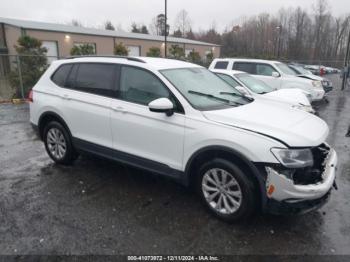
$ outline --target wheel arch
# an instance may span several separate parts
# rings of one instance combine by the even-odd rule
[[[256,189],[260,192],[258,192],[259,201],[263,206],[266,200],[266,193],[265,182],[261,173],[255,165],[248,158],[238,151],[234,149],[223,146],[207,146],[194,152],[187,162],[185,169],[185,180],[184,182],[186,185],[193,186],[196,176],[196,171],[199,167],[200,164],[210,159],[217,158],[222,158],[231,161],[239,167],[248,173],[256,186]]]
[[[52,121],[56,121],[63,125],[66,129],[70,136],[72,137],[72,135],[69,128],[67,124],[62,117],[58,114],[52,111],[46,111],[48,112],[44,112],[39,118],[38,125],[39,136],[42,141],[43,139],[43,134],[46,124]]]

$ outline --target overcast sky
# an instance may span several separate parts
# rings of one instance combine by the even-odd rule
[[[124,30],[130,30],[130,26],[132,22],[143,23],[149,26],[153,17],[164,11],[164,0],[0,0],[0,17],[26,19],[40,21],[65,23],[75,19],[79,20],[86,26],[101,26],[105,20],[110,19],[115,26],[121,25]],[[287,8],[301,6],[312,11],[312,6],[317,0],[168,0],[169,25],[173,25],[176,15],[181,9],[186,9],[192,21],[193,26],[195,30],[208,28],[215,22],[217,29],[221,31],[228,25],[239,20],[240,17],[252,15],[262,12],[275,13],[282,7]],[[350,12],[350,0],[328,0],[332,13],[337,16]]]

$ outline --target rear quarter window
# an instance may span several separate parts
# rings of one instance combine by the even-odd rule
[[[220,61],[216,62],[216,63],[214,67],[216,69],[227,69],[228,65],[228,61]]]
[[[61,87],[63,87],[67,78],[72,67],[71,63],[66,65],[61,65],[55,72],[52,76],[51,79],[55,84]]]
[[[244,72],[251,74],[256,74],[256,65],[254,63],[244,62],[234,62],[232,69]]]
[[[113,96],[113,90],[115,79],[117,72],[117,67],[113,64],[91,63],[81,63],[78,67],[75,78],[74,89],[85,92],[101,95],[109,96]]]

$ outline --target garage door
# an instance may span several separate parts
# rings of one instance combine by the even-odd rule
[[[140,46],[127,46],[129,51],[129,56],[140,56]]]
[[[57,42],[55,41],[42,41],[42,47],[44,47],[48,50],[47,53],[48,62],[49,64],[53,61],[58,59],[58,53]]]

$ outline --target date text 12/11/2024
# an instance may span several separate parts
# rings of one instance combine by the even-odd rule
[[[128,261],[220,261],[219,257],[215,256],[206,255],[190,256],[170,256],[172,255],[164,256],[153,256],[149,255],[151,256],[129,256],[127,257]]]

